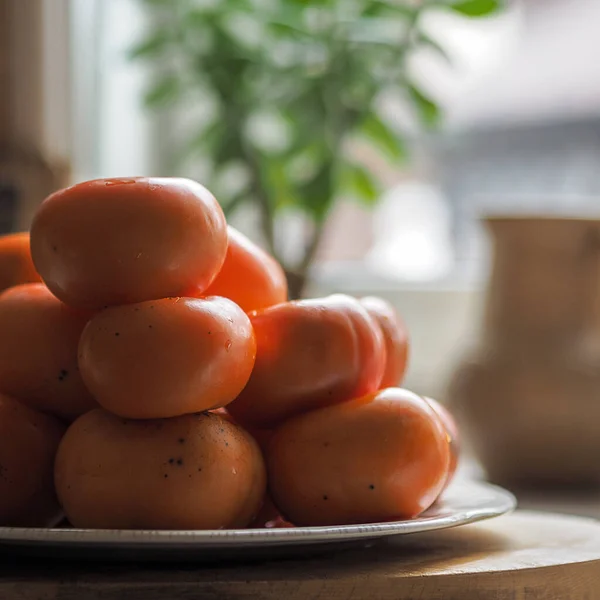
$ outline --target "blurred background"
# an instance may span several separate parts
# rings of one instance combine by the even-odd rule
[[[413,340],[407,387],[443,400],[466,352],[479,343],[493,248],[481,217],[495,215],[589,218],[600,217],[600,76],[598,72],[600,4],[597,0],[343,0],[0,0],[0,227],[3,232],[27,227],[34,206],[55,187],[91,178],[149,174],[190,176],[212,188],[234,224],[284,261],[295,295],[328,293],[377,294],[392,301],[407,323]]]

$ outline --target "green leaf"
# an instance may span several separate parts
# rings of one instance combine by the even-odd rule
[[[289,181],[285,173],[285,163],[278,158],[270,157],[265,157],[261,162],[261,177],[264,187],[270,190],[269,196],[275,199],[275,208],[280,208],[287,205],[294,204],[294,200]]]
[[[287,0],[290,4],[304,7],[319,6],[325,6],[331,4],[332,0]],[[285,4],[285,2],[282,3]]]
[[[202,28],[209,27],[213,25],[214,19],[212,14],[208,14],[204,11],[199,9],[192,9],[187,12],[182,20],[183,27],[192,28]]]
[[[221,136],[215,139],[210,157],[214,160],[216,164],[223,164],[227,162],[238,160],[244,156],[242,141],[236,130],[229,129],[223,131]]]
[[[381,0],[370,0],[372,1],[366,2],[361,14],[366,17],[373,16],[379,16],[387,14],[394,14],[409,19],[413,18],[416,12],[418,12],[418,8],[398,3]]]
[[[423,46],[430,49],[444,59],[448,64],[452,65],[453,62],[451,58],[444,48],[435,40],[427,34],[423,32],[420,32],[417,37],[416,41],[418,45]]]
[[[248,201],[249,199],[248,193],[244,190],[231,198],[220,202],[221,206],[226,217],[230,217],[244,201]]]
[[[298,187],[299,197],[298,206],[313,218],[315,222],[319,223],[324,221],[333,203],[334,197],[332,183],[332,163],[327,161],[322,164],[313,177],[303,185]]]
[[[306,182],[313,178],[325,156],[327,152],[325,141],[314,135],[314,141],[308,144],[298,144],[293,146],[285,158],[286,164],[286,176],[294,183],[301,184]]]
[[[376,181],[368,170],[362,166],[357,164],[347,164],[344,169],[343,182],[355,195],[356,197],[368,206],[372,206],[378,201],[380,194],[379,186]]]
[[[219,118],[215,118],[212,122],[206,123],[198,127],[190,137],[182,146],[182,161],[186,156],[195,155],[201,155],[205,153],[212,155],[218,141],[226,134],[227,128],[226,124]]]
[[[144,99],[145,105],[150,108],[161,108],[170,104],[179,98],[181,91],[181,87],[179,79],[173,75],[167,75],[155,83],[146,93]]]
[[[310,37],[311,33],[300,27],[297,23],[285,21],[285,20],[278,19],[276,20],[272,20],[268,22],[268,26],[276,33],[286,36],[293,35],[291,36]]]
[[[382,16],[375,17],[365,17],[354,20],[350,23],[346,37],[351,42],[386,46],[400,50],[409,27],[407,22],[402,22]]]
[[[460,14],[471,17],[479,17],[491,15],[498,12],[504,8],[504,2],[501,0],[455,0],[448,5],[450,9]]]
[[[158,30],[134,46],[127,52],[130,59],[134,59],[141,58],[145,59],[149,58],[153,58],[161,54],[169,45],[171,40],[164,30]]]
[[[397,160],[406,158],[407,154],[407,150],[401,138],[385,123],[374,113],[370,113],[361,125],[361,132],[374,144],[391,158]]]
[[[309,34],[305,25],[305,15],[307,6],[313,5],[313,1],[307,2],[295,2],[291,0],[284,1],[278,0],[276,4],[277,8],[271,11],[267,11],[263,21],[268,26],[275,32],[283,36],[287,36],[291,35],[296,36],[300,35],[305,36]]]
[[[431,128],[435,127],[439,124],[441,117],[441,112],[437,104],[418,88],[413,84],[407,84],[407,91],[417,110],[421,120],[424,125]]]

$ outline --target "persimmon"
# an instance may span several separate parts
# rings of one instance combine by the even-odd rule
[[[263,458],[253,438],[238,426],[214,414],[204,413],[158,420],[127,420],[98,409],[88,413],[73,423],[61,442],[56,459],[55,480],[58,497],[70,522],[76,527],[134,529],[213,529],[243,527],[249,524],[259,510],[266,484]]]
[[[273,528],[290,526],[282,518],[268,493],[266,493],[259,511],[248,527],[251,528]],[[269,441],[273,434],[273,430],[254,430],[249,432],[257,443],[264,456]],[[210,411],[211,414],[215,414],[235,424],[235,422],[225,407],[220,408]]]
[[[254,429],[246,428],[248,432],[252,435],[263,452],[266,452],[271,439],[273,437],[274,431],[273,429]]]
[[[361,299],[361,303],[378,323],[381,329],[384,338],[386,350],[386,364],[384,374],[380,386],[383,388],[400,385],[406,370],[408,356],[408,333],[405,325],[392,305],[381,297],[369,296]]]
[[[287,528],[295,527],[294,525],[282,517],[278,509],[274,504],[269,494],[268,493],[258,514],[248,527],[253,528],[265,529]]]
[[[0,237],[0,291],[19,284],[40,282],[41,279],[34,266],[30,250],[30,242],[29,233],[25,232],[20,232],[1,236]]]
[[[118,178],[88,181],[56,192],[43,201],[35,215],[31,230],[31,250],[34,263],[44,282],[57,297],[72,306],[97,309],[109,305],[120,305],[173,296],[195,296],[203,292],[215,278],[224,261],[227,248],[227,234],[225,217],[213,195],[201,185],[191,180],[174,178]]]
[[[7,396],[0,395],[0,526],[52,526],[58,521],[62,513],[55,494],[53,475],[54,460],[57,449],[65,428],[57,419],[30,408]]]
[[[210,286],[205,290],[204,295],[215,295],[227,297],[235,302],[246,312],[264,308],[287,301],[287,281],[283,269],[275,259],[240,232],[229,225],[228,230],[228,246],[225,260],[220,271]]]
[[[78,368],[77,356],[79,339],[91,313],[72,309],[53,296],[42,283],[31,283],[13,287],[0,294],[0,391],[16,398],[33,408],[70,420],[97,406],[95,401],[83,383]]]
[[[265,523],[264,528],[271,529],[289,528],[293,528],[296,526],[290,522],[285,520],[282,516],[279,515],[274,519]]]
[[[233,423],[236,423],[228,412],[225,407],[220,407],[210,411],[211,413],[219,416]]]
[[[89,321],[82,334],[79,346],[79,367],[83,380],[101,406],[119,416],[143,419],[171,417],[222,407],[238,395],[248,380],[254,363],[256,348],[254,333],[248,316],[233,301],[220,297],[203,298],[169,298],[109,308],[99,312]]]
[[[261,507],[254,519],[249,526],[251,528],[265,528],[269,524],[273,523],[276,519],[280,518],[279,510],[277,508],[274,504],[269,494],[266,494]]]
[[[303,300],[280,304],[250,314],[257,341],[257,353],[255,365],[247,385],[241,393],[227,408],[235,420],[250,430],[272,428],[286,419],[303,412],[337,403],[378,389],[385,364],[384,342],[379,327],[357,300],[348,296],[339,294],[319,299]]]
[[[430,405],[439,417],[446,430],[449,439],[450,455],[450,461],[449,470],[446,487],[450,484],[456,472],[460,455],[460,438],[458,426],[453,416],[447,408],[437,401],[426,396],[425,399]]]
[[[275,430],[271,429],[265,429],[244,427],[244,429],[250,433],[264,453],[272,436]],[[234,423],[237,423],[226,407],[221,407],[210,411],[210,412],[228,420]]]
[[[270,494],[282,515],[296,525],[335,525],[386,521],[416,517],[436,500],[447,480],[450,457],[446,431],[430,405],[420,396],[399,388],[389,388],[359,398],[316,410],[291,418],[277,429],[268,447],[267,464]]]

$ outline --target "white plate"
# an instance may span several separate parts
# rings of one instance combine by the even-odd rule
[[[346,545],[364,544],[382,538],[448,528],[498,516],[513,510],[517,504],[514,496],[502,488],[485,483],[461,481],[451,485],[439,502],[420,517],[412,520],[358,525],[272,529],[211,530],[193,531],[123,530],[100,530],[65,528],[0,528],[0,552],[25,554],[31,556],[107,559],[112,560],[199,560],[246,559],[282,556],[286,554],[326,551]]]

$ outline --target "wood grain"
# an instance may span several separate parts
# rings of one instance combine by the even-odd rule
[[[0,568],[0,597],[4,600],[109,600],[117,599],[142,600],[174,599],[363,600],[398,600],[423,598],[429,600],[600,600],[600,523],[582,518],[530,512],[518,512],[491,521],[440,532],[408,536],[367,549],[354,550],[316,559],[212,566],[188,565],[175,567],[127,565],[4,562]]]

